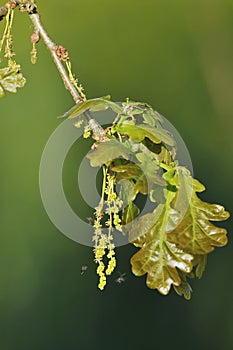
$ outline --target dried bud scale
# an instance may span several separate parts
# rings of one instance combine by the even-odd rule
[[[56,53],[60,60],[63,61],[69,61],[69,57],[67,49],[64,46],[60,45],[58,46],[57,46],[55,50],[56,50]]]

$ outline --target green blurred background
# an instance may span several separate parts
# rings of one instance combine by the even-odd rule
[[[26,14],[17,13],[14,30],[16,58],[27,80],[26,86],[15,95],[10,95],[0,101],[1,125],[0,131],[1,173],[0,298],[0,348],[6,350],[21,350],[126,349],[195,349],[229,350],[233,348],[233,326],[232,219],[223,224],[229,230],[229,243],[227,247],[217,250],[209,257],[207,270],[202,280],[192,281],[194,291],[192,300],[188,302],[173,293],[165,297],[145,287],[145,278],[136,278],[131,274],[129,260],[135,249],[131,245],[117,248],[118,270],[127,273],[125,284],[117,285],[114,281],[118,273],[113,276],[104,293],[97,290],[97,280],[91,249],[80,245],[68,239],[57,230],[50,221],[42,205],[39,191],[38,174],[41,155],[48,138],[61,121],[55,118],[74,104],[66,91],[43,43],[39,43],[39,57],[37,66],[30,65],[30,38],[33,28]],[[67,47],[71,56],[74,70],[83,84],[89,97],[97,97],[110,93],[116,102],[127,98],[148,102],[168,118],[181,134],[191,154],[195,176],[207,186],[206,192],[201,196],[203,200],[220,203],[233,213],[232,194],[233,118],[233,0],[152,0],[136,1],[131,0],[37,1],[44,24],[54,41]],[[68,168],[77,170],[75,157],[70,157]],[[67,190],[71,195],[75,184],[67,178]],[[81,265],[89,265],[85,275],[80,275]],[[4,21],[0,25],[3,31]]]

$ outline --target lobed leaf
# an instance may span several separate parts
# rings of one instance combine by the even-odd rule
[[[117,158],[122,157],[127,160],[132,159],[133,155],[130,147],[127,142],[121,143],[116,140],[112,139],[107,142],[103,142],[96,145],[94,150],[89,153],[88,153],[86,157],[90,160],[90,163],[92,167],[102,166],[102,165],[112,161]]]
[[[128,135],[132,141],[137,142],[141,142],[146,138],[150,139],[150,140],[156,144],[160,144],[162,142],[170,146],[174,146],[174,142],[171,136],[167,134],[164,130],[154,127],[147,125],[142,124],[136,125],[130,123],[126,123],[116,127],[116,130],[120,133]]]
[[[161,293],[165,295],[168,294],[172,285],[179,286],[181,283],[181,279],[179,274],[179,270],[189,274],[192,270],[192,262],[193,256],[167,240],[167,231],[169,227],[167,220],[170,208],[169,205],[175,195],[170,193],[167,197],[166,205],[159,205],[153,213],[148,213],[134,224],[133,235],[135,235],[136,227],[142,225],[148,228],[134,243],[136,246],[140,246],[142,248],[131,258],[132,272],[137,276],[141,276],[147,273],[147,278],[146,283],[149,288],[156,289]]]
[[[160,217],[152,228],[146,232],[144,243],[139,251],[131,258],[132,272],[137,276],[147,275],[146,283],[149,288],[156,289],[162,294],[167,295],[169,292],[172,285],[179,286],[181,283],[181,279],[178,270],[188,273],[192,271],[192,255],[185,252],[174,244],[166,240],[166,232],[164,228],[165,213],[163,211]]]
[[[178,226],[168,234],[168,239],[176,244],[181,248],[188,252],[196,255],[209,253],[214,250],[214,247],[221,247],[227,244],[226,229],[213,225],[210,221],[220,221],[225,220],[229,217],[229,213],[225,210],[223,206],[216,204],[211,204],[204,202],[197,197],[195,188],[194,189],[188,209]]]

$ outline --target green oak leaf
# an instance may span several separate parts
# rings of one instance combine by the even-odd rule
[[[135,116],[141,114],[145,111],[145,107],[139,106],[138,104],[138,106],[133,103],[129,104],[131,103],[123,103],[122,106],[124,107],[123,112],[132,117],[133,116]]]
[[[6,91],[8,91],[12,93],[16,93],[17,92],[17,88],[22,88],[25,84],[26,80],[20,72],[16,70],[9,67],[5,67],[0,69],[0,98],[5,97],[6,93]]]
[[[169,149],[161,144],[161,147],[160,152],[156,152],[155,150],[155,153],[158,153],[158,157],[157,157],[160,162],[165,164],[169,164],[174,161],[176,154],[176,148],[174,146]],[[153,148],[148,148],[153,152],[154,152]]]
[[[145,131],[145,137],[147,137],[153,141],[153,137],[156,137],[160,139],[160,141],[164,143],[169,146],[174,146],[174,141],[171,135],[165,130],[161,128],[154,127],[149,125],[143,125],[143,124],[139,127]],[[149,136],[152,135],[152,137]]]
[[[131,123],[123,123],[125,124],[118,125],[115,127],[117,131],[119,133],[128,135],[132,141],[137,142],[141,142],[146,138],[150,139],[150,140],[156,144],[160,144],[162,142],[170,146],[174,146],[174,142],[171,136],[167,134],[164,130],[153,127],[149,125],[139,124],[140,125],[135,125]]]
[[[176,186],[177,188],[178,183],[177,179],[175,175],[176,175],[176,170],[177,169],[173,168],[169,170],[163,174],[163,178],[172,186]]]
[[[208,253],[214,250],[214,247],[221,247],[227,244],[226,229],[215,226],[215,225],[209,221],[219,221],[226,220],[230,214],[226,211],[224,207],[218,204],[210,204],[202,201],[195,193],[204,191],[204,186],[195,179],[193,182],[193,190],[188,209],[187,210],[183,218],[177,226],[172,231],[168,233],[168,240],[176,244],[182,249],[192,254],[201,255]],[[203,273],[198,272],[198,276]]]
[[[166,234],[174,229],[180,221],[182,217],[180,213],[176,210],[170,206],[176,195],[176,193],[164,189],[164,200],[162,204],[158,204],[153,212],[149,212],[139,217],[139,219],[135,220],[134,224],[131,228],[130,233],[129,231],[130,237],[130,241],[132,241],[136,247],[141,247],[144,243],[144,239],[145,241],[146,234],[155,224],[163,214],[164,209],[166,214],[166,219],[164,222],[164,229],[166,232]],[[168,198],[170,198],[170,204],[168,207]]]
[[[128,112],[132,116],[139,114],[143,114],[144,123],[150,125],[155,126],[155,125],[157,121],[162,122],[163,120],[161,116],[158,112],[153,110],[153,109],[149,104],[141,102],[138,102],[127,100],[127,102],[122,103],[122,105],[124,108],[124,112]]]
[[[118,182],[120,186],[119,198],[123,201],[123,206],[121,218],[122,229],[122,233],[125,234],[128,232],[129,228],[128,226],[125,226],[135,219],[140,212],[139,208],[133,203],[133,201],[136,197],[134,189],[134,185],[133,181],[131,181],[123,179]]]
[[[132,272],[137,276],[141,276],[147,273],[147,278],[146,283],[149,288],[156,289],[162,294],[168,294],[172,285],[179,286],[182,282],[179,274],[179,270],[185,273],[190,273],[193,267],[192,262],[193,256],[180,248],[178,248],[176,244],[168,241],[167,238],[167,233],[170,229],[169,217],[172,210],[170,206],[173,200],[175,195],[173,192],[167,191],[166,200],[166,204],[157,206],[153,213],[149,213],[134,221],[134,225],[130,233],[130,238],[137,238],[133,242],[136,246],[142,248],[131,258]],[[141,230],[141,236],[139,234]]]
[[[104,110],[108,108],[106,105],[106,100],[108,100],[110,99],[110,95],[108,95],[101,98],[98,98],[85,101],[78,103],[75,105],[61,116],[60,118],[64,118],[66,117],[70,119],[77,117],[78,117],[86,111],[92,107],[99,108],[101,108],[98,110]]]
[[[116,181],[118,182],[122,180],[133,180],[133,186],[132,191],[134,200],[138,192],[142,193],[144,195],[148,193],[148,188],[147,179],[142,169],[136,164],[132,163],[127,163],[129,164],[123,164],[116,166],[112,166],[111,169],[112,171],[116,172]]]
[[[181,219],[185,214],[189,206],[190,201],[192,196],[194,180],[190,174],[189,170],[183,167],[175,165],[177,163],[173,163],[169,166],[162,164],[160,165],[167,170],[163,175],[163,179],[167,180],[167,188],[171,191],[177,192],[172,204],[172,208],[181,214]]]
[[[149,190],[149,192],[152,187],[153,184],[157,184],[161,186],[165,186],[166,183],[162,177],[160,173],[160,167],[156,161],[156,160],[153,155],[154,154],[149,153],[141,152],[136,154],[137,159],[140,163],[140,167],[145,175],[148,183]]]
[[[127,98],[126,102],[123,102],[122,105],[124,107],[124,111],[131,110],[129,111],[134,113],[132,114],[140,114],[148,109],[152,109],[150,105],[146,103],[140,102],[132,101],[128,99]]]
[[[132,154],[131,146],[127,141],[123,143],[121,143],[117,140],[111,139],[111,140],[97,144],[96,143],[95,149],[90,152],[86,156],[90,161],[91,166],[94,167],[101,166],[104,164],[111,162],[115,159],[121,157],[127,160],[132,159],[132,160],[136,160],[133,153]]]
[[[182,283],[178,270],[188,273],[192,272],[192,262],[193,256],[184,251],[176,246],[176,244],[169,242],[166,238],[166,215],[164,209],[158,219],[150,229],[145,233],[144,238],[141,242],[142,245],[140,250],[131,257],[132,271],[136,276],[140,276],[147,274],[146,282],[148,287],[152,289],[157,289],[161,294],[166,295],[168,294],[172,285],[178,286]]]
[[[138,161],[138,164],[133,163],[129,163],[116,165],[111,167],[112,171],[116,172],[116,178],[117,182],[121,180],[132,180],[134,185],[133,187],[133,191],[135,198],[138,192],[144,195],[148,194],[155,183],[156,184],[161,186],[165,186],[166,184],[161,175],[159,174],[160,168],[153,157],[148,153],[138,152],[140,153],[136,153],[136,157]]]
[[[123,109],[119,104],[109,100],[107,100],[106,103],[109,108],[113,110],[112,111],[118,114],[119,114],[123,113]]]
[[[127,97],[126,102],[123,102],[123,105],[126,106],[133,106],[145,108],[151,108],[151,106],[147,103],[143,102],[133,101],[128,98]]]
[[[163,205],[159,205],[153,212],[149,212],[140,217],[134,221],[130,228],[129,235],[129,240],[137,247],[142,247],[144,244],[146,239],[146,235],[155,224],[159,218],[162,214],[163,210]]]
[[[89,110],[90,111],[94,112],[99,111],[103,111],[109,108],[111,108],[114,112],[118,113],[122,113],[122,108],[117,104],[111,101],[110,100],[110,95],[109,95],[99,98],[92,99],[78,103],[60,117],[60,118],[64,118],[66,117],[70,119],[78,117],[85,112]]]
[[[158,120],[161,124],[162,123],[162,119],[160,115],[152,109],[150,108],[151,109],[147,109],[143,114],[144,123],[146,124],[154,127],[156,124]]]

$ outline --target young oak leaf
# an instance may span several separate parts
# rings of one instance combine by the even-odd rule
[[[143,114],[144,123],[148,125],[155,126],[158,121],[159,121],[161,124],[163,120],[162,119],[158,112],[156,112],[151,108],[149,109],[147,109]]]
[[[149,125],[140,124],[138,125],[134,125],[130,123],[125,123],[115,127],[117,132],[128,135],[132,141],[137,142],[141,142],[146,138],[150,139],[150,140],[156,144],[160,144],[162,142],[170,146],[174,146],[174,141],[166,131]]]
[[[133,163],[128,163],[113,165],[110,169],[116,173],[116,178],[117,182],[123,180],[131,180],[134,185],[133,188],[135,196],[139,192],[145,195],[149,193],[154,185],[158,185],[162,188],[165,188],[166,182],[161,175],[161,169],[156,161],[156,155],[149,151],[145,146],[141,145],[138,153],[134,153],[137,159],[137,164]]]
[[[131,150],[131,147],[127,142],[121,143],[116,140],[112,139],[107,142],[103,142],[98,144],[96,144],[95,149],[88,153],[86,157],[90,160],[90,163],[92,167],[102,166],[102,165],[112,161],[117,158],[122,157],[127,160],[132,159],[136,160]]]
[[[218,204],[211,204],[204,202],[196,196],[196,192],[202,192],[205,187],[196,180],[193,180],[193,191],[188,208],[183,218],[177,226],[173,230],[168,233],[168,237],[169,241],[175,243],[182,249],[194,255],[200,255],[208,253],[214,250],[214,247],[221,247],[227,244],[227,233],[226,229],[216,226],[209,221],[220,221],[225,220],[231,215],[226,211],[224,207]]]
[[[128,164],[123,164],[114,166],[110,169],[116,173],[116,181],[118,182],[124,180],[132,180],[131,182],[133,187],[132,188],[132,193],[134,194],[133,199],[135,198],[138,192],[142,193],[143,194],[147,194],[148,192],[148,188],[147,179],[144,173],[140,167],[137,164],[133,163],[126,163]]]
[[[153,226],[148,229],[134,244],[137,246],[141,245],[141,249],[131,258],[132,272],[137,276],[141,276],[147,273],[147,278],[146,282],[148,287],[152,289],[157,289],[161,294],[166,295],[168,294],[172,285],[179,286],[182,282],[179,274],[179,270],[185,273],[190,273],[193,267],[192,264],[193,256],[184,251],[176,246],[176,244],[172,243],[167,240],[167,218],[169,214],[169,206],[167,202],[166,206],[160,205],[153,212],[159,211],[159,215]]]
[[[94,112],[106,110],[106,109],[111,108],[114,112],[118,113],[122,113],[122,108],[117,104],[111,101],[110,100],[110,95],[108,95],[103,97],[92,99],[78,103],[61,116],[60,117],[60,118],[64,118],[66,117],[70,119],[78,117],[82,114],[88,110]]]
[[[132,181],[123,179],[118,184],[120,185],[119,198],[122,202],[123,203],[122,207],[123,207],[122,211],[121,220],[122,229],[122,233],[125,234],[128,232],[128,224],[134,220],[140,212],[139,208],[133,203],[134,200],[136,196],[134,190],[134,185]]]
[[[166,295],[170,292],[171,285],[180,286],[181,281],[177,268],[187,273],[191,272],[192,268],[192,262],[193,256],[180,249],[174,244],[169,242],[164,239],[161,241],[160,235],[157,231],[157,224],[154,228],[151,241],[149,243],[146,239],[145,245],[131,258],[132,272],[137,276],[141,276],[147,273],[147,278],[146,282],[148,287],[152,289],[157,289],[162,294]]]
[[[159,168],[155,162],[144,162],[139,164],[131,163],[116,165],[111,168],[116,174],[116,181],[127,180],[131,180],[133,184],[133,189],[135,197],[139,192],[145,195],[148,194],[151,189],[153,184],[156,184],[161,186],[165,186],[165,181],[160,177],[158,172]],[[136,156],[138,161],[138,153]]]
[[[146,103],[131,101],[127,99],[127,102],[121,104],[124,107],[123,112],[131,116],[131,117],[136,115],[141,113],[144,120],[144,123],[153,126],[155,126],[158,121],[162,124],[163,120],[162,116],[149,105]]]

